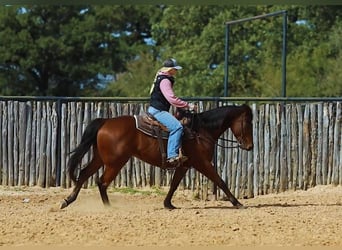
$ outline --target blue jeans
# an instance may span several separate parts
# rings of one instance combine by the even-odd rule
[[[148,108],[148,112],[151,114],[162,124],[169,130],[169,135],[167,149],[167,159],[174,158],[172,157],[177,157],[179,153],[179,149],[181,145],[181,139],[183,132],[183,127],[180,122],[173,115],[166,111],[161,111],[151,106]]]

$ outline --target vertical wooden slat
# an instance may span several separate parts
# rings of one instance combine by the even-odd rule
[[[30,137],[31,143],[31,150],[30,155],[31,153],[30,166],[30,176],[29,185],[32,186],[36,185],[36,174],[37,170],[36,157],[37,148],[38,146],[36,138],[37,138],[37,113],[38,115],[37,108],[37,102],[33,102],[32,105],[33,114],[32,118],[32,122],[31,139]]]
[[[329,124],[329,116],[328,105],[329,104],[325,103],[323,105],[323,118],[324,116],[323,123],[323,129],[322,134],[323,138],[322,143],[322,175],[323,183],[321,183],[325,185],[327,184],[328,164],[328,144]]]
[[[236,146],[232,144],[234,143],[229,142],[228,145],[230,148],[227,148],[227,158],[226,162],[227,166],[227,184],[230,189],[232,188],[232,179],[233,173],[232,166],[234,158],[233,154],[233,150],[231,149],[234,146]],[[227,134],[228,139],[231,140],[235,140],[233,133],[229,132]]]
[[[247,160],[248,152],[244,150],[242,151],[241,152],[241,173],[240,180],[241,178],[240,185],[240,196],[238,197],[245,198],[248,196],[247,193],[248,173],[248,164]]]
[[[58,165],[57,156],[58,152],[57,147],[57,141],[58,123],[57,110],[58,106],[56,102],[53,102],[52,106],[51,117],[50,115],[51,130],[52,128],[51,135],[51,174],[50,181],[52,186],[58,185],[57,184],[57,163]]]
[[[287,136],[286,131],[286,117],[285,108],[282,103],[281,114],[281,127],[280,134],[281,132],[280,147],[280,189],[282,192],[286,190],[288,181],[287,180],[288,175],[287,172],[287,158],[286,151],[287,145],[286,140]]]
[[[61,113],[61,154],[60,158],[61,164],[61,176],[60,185],[64,188],[68,187],[67,186],[66,181],[66,175],[67,169],[66,171],[67,165],[67,149],[68,147],[67,142],[67,138],[69,138],[68,128],[67,123],[68,120],[67,115],[67,104],[63,103],[62,102]]]
[[[337,167],[339,172],[338,183],[340,185],[342,185],[342,103],[340,102],[339,101],[337,106],[338,112],[338,124],[340,124],[339,129],[340,134],[339,139],[339,144],[338,142],[339,147],[339,151],[337,148],[338,155],[337,162],[338,162]],[[338,138],[338,134],[336,137]]]
[[[24,162],[25,168],[25,176],[24,185],[28,186],[30,182],[30,158],[32,157],[31,152],[32,151],[31,146],[31,137],[33,132],[32,129],[32,103],[29,101],[25,103],[26,107],[26,111],[27,121],[25,137],[25,150],[24,148],[25,156]]]
[[[307,104],[304,109],[303,129],[303,178],[304,184],[303,189],[305,190],[308,188],[310,171],[311,169],[310,165],[309,165],[311,161],[311,153],[309,144],[310,142],[310,119],[309,115],[310,115],[309,111],[309,107]]]
[[[45,187],[49,187],[52,185],[53,185],[51,173],[52,173],[51,151],[52,141],[52,133],[51,114],[51,105],[48,101],[46,104],[46,127],[47,125],[46,132],[47,130],[46,139],[46,146],[45,153],[46,151],[45,164]]]
[[[139,160],[136,158],[134,158],[133,177],[133,186],[136,187],[141,187],[141,182],[140,167],[141,163],[140,165],[140,160]]]
[[[281,142],[281,116],[282,104],[279,104],[279,102],[276,106],[276,131],[277,145],[275,165],[275,191],[278,192],[280,191],[280,181],[281,181],[280,177],[281,169],[280,171],[281,165],[281,156],[279,148],[279,146]]]
[[[329,121],[328,141],[328,171],[327,184],[332,184],[332,178],[334,159],[334,153],[333,155],[334,149],[334,128],[335,124],[334,120],[335,114],[334,108],[332,103],[329,103],[328,105],[329,119],[330,123]]]
[[[254,174],[253,169],[254,171],[253,162],[252,153],[249,153],[248,156],[248,179],[247,194],[247,198],[252,198],[254,197],[253,180],[253,176]]]
[[[9,102],[8,105],[8,116],[9,114],[7,127],[8,133],[8,138],[7,136],[8,146],[7,154],[8,162],[8,168],[9,182],[8,182],[10,186],[14,186],[14,173],[13,152],[13,143],[14,133],[13,129],[14,121],[13,111],[14,113],[13,106],[13,102]]]
[[[37,113],[36,124],[37,128],[36,133],[36,139],[35,137],[36,143],[36,158],[35,156],[36,164],[36,175],[37,185],[41,186],[41,183],[39,183],[40,165],[40,161],[42,158],[42,154],[41,139],[44,127],[42,125],[43,104],[41,101],[38,101],[37,104]]]
[[[18,169],[19,167],[18,185],[21,186],[25,184],[25,144],[26,134],[27,120],[26,103],[24,102],[20,102],[19,105],[19,137],[19,153],[18,151],[19,156]]]
[[[2,122],[1,122],[3,118],[3,103],[5,102],[1,101],[0,102],[0,133],[1,131],[0,138],[0,185],[2,184],[3,180],[3,170],[2,172],[3,164],[2,166],[3,161],[3,157],[2,150],[3,146],[2,129],[3,131],[2,126]]]
[[[12,147],[13,155],[13,182],[15,186],[18,185],[19,169],[19,123],[20,125],[19,116],[19,103],[18,101],[14,101],[13,109],[13,113],[12,115],[14,116],[13,125],[13,137],[11,138],[13,141],[13,149]]]
[[[310,138],[311,152],[311,156],[312,154],[311,161],[311,168],[310,187],[312,187],[316,185],[316,172],[317,166],[316,168],[317,162],[317,114],[316,109],[317,111],[317,105],[315,104],[310,104],[310,120],[311,128],[310,126],[311,134]]]
[[[2,130],[1,136],[2,142],[2,151],[1,149],[2,157],[2,162],[1,160],[2,168],[2,185],[6,185],[5,186],[9,185],[9,178],[8,159],[8,152],[7,154],[8,148],[8,139],[7,141],[8,133],[8,115],[7,102],[2,102],[2,120],[1,118]]]
[[[78,145],[80,144],[83,131],[83,117],[82,102],[77,102],[76,105],[76,118],[75,116],[76,122],[76,145]]]
[[[304,184],[303,177],[303,114],[302,107],[300,104],[296,104],[297,112],[298,120],[297,118],[298,130],[298,185],[299,189],[303,189]]]
[[[46,103],[42,103],[41,107],[42,109],[42,116],[40,121],[41,123],[41,129],[39,138],[39,155],[37,155],[38,159],[38,164],[39,168],[38,175],[38,186],[43,187],[45,187],[46,183],[46,149],[46,144],[47,136],[46,132],[47,128],[47,124],[46,119],[47,119],[46,108]]]
[[[241,160],[242,162],[241,158],[242,152],[238,151],[240,150],[233,150],[237,152],[236,153],[234,164],[236,169],[235,172],[235,195],[236,197],[240,197],[240,190],[241,192],[240,186],[242,185],[241,180],[242,171]]]
[[[317,141],[317,154],[316,180],[317,185],[321,185],[323,184],[322,175],[322,160],[323,136],[323,118],[324,120],[323,113],[323,103],[318,103],[317,108]]]
[[[287,140],[286,147],[287,169],[287,189],[293,189],[293,170],[292,166],[293,162],[292,163],[291,145],[290,141],[292,140],[291,126],[292,114],[292,104],[287,104],[285,108],[286,108],[286,130]]]
[[[246,172],[247,170],[246,177],[246,198],[251,198],[255,197],[253,195],[253,155],[252,151],[248,151],[247,153],[246,160]]]
[[[152,179],[152,173],[154,168],[150,165],[149,165],[145,167],[145,173],[147,186],[149,186],[149,187],[153,185],[154,185],[154,183]]]
[[[269,175],[270,169],[270,125],[269,120],[270,116],[269,112],[270,108],[269,104],[265,104],[264,117],[265,122],[264,123],[264,138],[263,136],[264,149],[263,154],[264,152],[263,159],[264,168],[263,183],[262,187],[263,189],[263,194],[267,194],[269,192],[270,182],[270,173]]]
[[[69,129],[68,127],[70,139],[69,142],[68,152],[70,152],[76,148],[77,144],[77,131],[76,124],[77,120],[76,115],[76,103],[74,102],[70,102],[72,103],[68,103],[68,116],[70,123],[68,123],[68,125],[70,124]],[[67,187],[71,187],[72,185],[71,179],[69,177],[67,173],[66,182]],[[79,168],[78,166],[75,170],[75,175],[78,176],[79,174]]]
[[[332,183],[333,185],[337,185],[342,184],[339,180],[339,172],[342,172],[342,164],[340,164],[342,161],[342,115],[341,102],[336,103],[336,111],[334,127],[334,133],[333,137],[334,145],[333,153],[334,157],[333,168]]]
[[[277,143],[278,138],[277,133],[277,118],[274,104],[270,106],[269,116],[270,122],[269,120],[270,126],[270,157],[269,163],[270,165],[270,171],[269,169],[270,175],[269,179],[270,183],[269,185],[270,187],[270,191],[273,192],[276,190],[275,184],[276,182],[276,171],[277,159],[276,155],[277,153],[277,149],[278,141]]]
[[[265,194],[263,193],[264,173],[264,158],[265,154],[264,145],[264,140],[265,112],[265,106],[260,106],[259,115],[259,133],[258,135],[259,139],[259,143],[258,147],[259,147],[260,158],[258,173],[259,171],[258,180],[258,193],[261,194]]]
[[[259,115],[258,110],[256,104],[252,104],[253,120],[253,143],[254,141],[253,153],[253,195],[256,196],[259,194],[258,186],[259,180],[259,167],[260,161],[259,142],[259,138],[258,134],[259,126]]]
[[[235,149],[233,149],[233,153],[232,164],[231,169],[232,167],[232,171],[231,188],[229,188],[233,191],[235,196],[238,196],[237,180],[238,162],[238,151]]]
[[[292,175],[292,181],[293,179],[292,185],[292,189],[296,190],[298,186],[298,167],[299,163],[298,156],[299,152],[298,151],[298,125],[296,121],[298,118],[297,112],[296,105],[292,105],[292,120],[290,121],[291,125],[291,143],[288,144],[291,144],[291,159]]]

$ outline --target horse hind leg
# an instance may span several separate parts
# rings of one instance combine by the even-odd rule
[[[99,157],[95,156],[94,157],[89,163],[88,163],[86,167],[81,170],[78,180],[76,182],[72,192],[67,198],[63,200],[60,206],[61,210],[62,209],[66,207],[76,200],[79,193],[85,181],[97,171],[103,164]]]

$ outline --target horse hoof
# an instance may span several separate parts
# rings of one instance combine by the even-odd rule
[[[166,207],[164,208],[170,211],[177,209],[177,207],[172,206],[170,207]]]
[[[63,209],[68,206],[68,204],[66,200],[64,200],[61,202],[60,209]]]
[[[234,206],[236,209],[245,209],[248,207],[245,207],[245,206],[241,204],[238,204]]]
[[[178,209],[176,207],[171,204],[164,204],[164,208],[170,210]]]

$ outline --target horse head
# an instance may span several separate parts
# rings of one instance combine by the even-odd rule
[[[239,107],[241,110],[238,111],[236,116],[231,120],[230,128],[232,132],[237,140],[239,144],[239,147],[246,150],[252,150],[253,146],[253,129],[252,120],[253,118],[252,111],[248,105],[244,104]]]
[[[248,105],[244,104],[240,106],[231,105],[233,106],[224,106],[214,109],[200,113],[195,113],[188,110],[177,108],[175,114],[174,114],[177,119],[180,120],[183,125],[188,127],[192,130],[199,132],[202,128],[206,131],[206,133],[211,135],[212,139],[215,140],[228,128],[230,128],[235,137],[240,148],[247,150],[251,150],[253,147],[253,132],[252,119],[253,117],[251,108]]]

